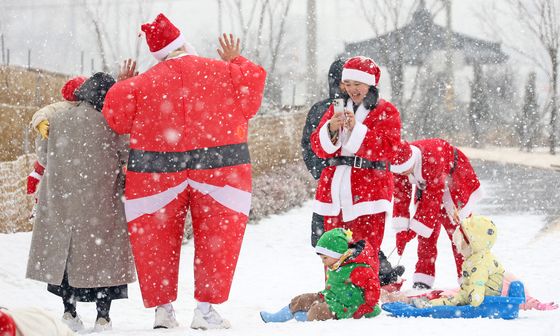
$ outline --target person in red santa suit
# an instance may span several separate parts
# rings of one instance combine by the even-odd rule
[[[393,178],[389,168],[394,155],[394,150],[400,142],[401,125],[399,111],[389,102],[379,98],[377,88],[380,76],[380,69],[372,59],[359,56],[348,59],[343,67],[342,78],[348,97],[343,103],[344,110],[335,112],[334,105],[330,106],[311,136],[312,149],[318,157],[328,159],[328,166],[322,171],[317,188],[314,205],[314,212],[325,217],[325,231],[338,227],[351,230],[356,240],[366,240],[374,250],[370,263],[377,277],[379,269],[379,259],[377,258],[383,237],[386,218],[390,221],[392,212]]]
[[[228,298],[250,208],[251,194],[251,167],[247,143],[248,121],[257,113],[262,99],[266,75],[265,69],[240,56],[240,41],[231,35],[220,37],[221,47],[218,51],[222,61],[197,56],[193,48],[188,45],[184,36],[162,13],[153,22],[142,25],[150,51],[160,62],[144,73],[113,86],[107,95],[103,112],[111,128],[120,134],[130,134],[130,152],[126,175],[125,206],[132,248],[145,307],[157,307],[154,328],[172,328],[178,326],[171,303],[176,300],[180,250],[186,213],[190,208],[192,218],[195,251],[194,262],[195,298],[198,302],[190,328],[196,329],[229,328],[230,324],[217,313],[211,305],[225,302]]]
[[[482,193],[479,180],[467,157],[458,149],[442,139],[424,139],[408,143],[403,141],[399,147],[391,168],[394,175],[395,182],[393,226],[396,231],[397,253],[402,256],[406,244],[418,235],[418,259],[413,277],[413,288],[428,289],[433,286],[435,278],[435,262],[437,258],[437,242],[442,225],[451,241],[458,223],[470,215],[475,205],[482,197]],[[461,270],[463,258],[452,242],[458,280],[462,275]],[[413,213],[409,213],[412,204]]]

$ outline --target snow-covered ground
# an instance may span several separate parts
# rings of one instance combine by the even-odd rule
[[[520,151],[519,148],[511,147],[505,147],[487,146],[484,148],[477,148],[463,147],[459,148],[471,159],[476,159],[521,165],[549,169],[560,170],[560,156],[548,154],[549,149],[544,147],[536,148],[531,153]]]
[[[241,255],[229,302],[217,307],[220,312],[232,322],[232,330],[196,331],[189,328],[194,307],[192,274],[193,242],[183,247],[178,301],[175,306],[181,327],[173,330],[152,330],[153,310],[143,308],[137,283],[129,287],[129,299],[114,301],[111,314],[115,327],[105,335],[309,335],[349,335],[378,334],[468,336],[500,333],[505,336],[520,335],[560,335],[560,311],[521,311],[518,320],[461,319],[439,320],[426,318],[398,319],[385,314],[373,319],[299,323],[294,321],[281,324],[264,324],[259,317],[259,310],[273,311],[287,304],[294,295],[322,290],[323,272],[320,261],[309,244],[311,203],[307,202],[301,207],[280,215],[269,217],[247,228]],[[560,232],[551,232],[545,235],[537,235],[544,224],[544,217],[528,214],[492,215],[499,229],[499,235],[494,251],[507,270],[522,278],[533,296],[546,301],[558,301],[560,297],[560,269],[558,261]],[[0,234],[0,306],[15,307],[39,306],[59,315],[63,314],[59,298],[47,292],[45,284],[25,279],[24,274],[31,233]],[[440,236],[436,287],[449,288],[457,286],[448,237]],[[411,279],[415,259],[416,241],[409,244],[401,261],[407,268],[404,278]],[[77,306],[79,312],[90,331],[95,318],[95,304],[82,303]],[[387,228],[383,248],[388,253],[394,248],[394,234]],[[491,215],[493,209],[481,207],[478,212]],[[411,283],[407,280],[403,289],[410,290]],[[396,252],[390,258],[393,263],[397,262]]]

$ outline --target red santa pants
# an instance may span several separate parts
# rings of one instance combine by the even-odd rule
[[[450,240],[452,241],[452,234],[456,228],[450,220],[444,208],[442,208],[435,218],[429,220],[434,222],[434,229],[430,237],[426,238],[418,235],[418,251],[417,249],[418,260],[416,264],[416,269],[413,278],[413,282],[422,282],[432,287],[435,279],[435,264],[437,257],[437,243],[442,225],[443,226]],[[462,269],[463,257],[457,250],[453,243],[451,243],[455,261],[458,279],[462,277]]]
[[[342,222],[342,215],[341,213],[337,216],[325,216],[324,226],[326,231],[336,228],[342,228],[351,230],[354,241],[364,240],[373,248],[373,253],[370,264],[376,275],[378,275],[379,269],[379,259],[378,255],[383,238],[385,226],[385,213],[380,213],[361,216],[351,221],[347,222]]]
[[[194,261],[195,300],[217,304],[225,302],[228,298],[248,218],[243,214],[223,206],[208,195],[199,192],[188,186],[177,198],[163,208],[152,214],[142,216],[128,223],[131,244],[143,299],[145,307],[152,307],[176,301],[179,263],[186,212],[190,207],[192,219],[195,252]]]

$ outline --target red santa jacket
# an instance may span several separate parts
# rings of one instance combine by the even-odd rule
[[[392,213],[393,178],[389,168],[396,147],[400,140],[401,125],[399,112],[390,102],[380,99],[375,108],[369,111],[361,104],[355,114],[356,124],[352,132],[346,135],[342,134],[336,144],[331,143],[328,130],[328,122],[334,114],[333,105],[328,109],[316,130],[311,135],[312,150],[321,158],[356,157],[354,166],[342,165],[326,167],[323,171],[318,183],[314,211],[320,215],[329,216],[337,216],[342,209],[342,216],[344,221],[349,221],[363,215],[385,212]],[[381,163],[380,169],[370,169],[359,168],[361,162],[360,158]],[[352,101],[348,100],[347,109],[352,111]]]
[[[482,196],[479,180],[467,157],[458,149],[441,139],[423,139],[409,143],[420,150],[422,159],[420,165],[415,171],[421,171],[421,176],[408,176],[395,174],[395,193],[393,219],[393,226],[399,232],[409,228],[424,237],[429,237],[433,232],[435,221],[433,220],[444,206],[449,216],[453,215],[456,206],[459,211],[459,216],[462,220],[470,215],[474,205]],[[410,220],[409,207],[413,200],[416,210],[413,216]],[[415,185],[414,189],[411,181]]]
[[[143,74],[115,84],[109,91],[102,111],[110,127],[119,134],[130,134],[130,151],[126,181],[126,208],[128,221],[147,213],[151,213],[167,204],[189,185],[205,193],[212,193],[220,203],[227,202],[229,207],[248,214],[250,205],[251,173],[249,154],[247,146],[248,120],[256,114],[261,104],[266,76],[266,71],[261,67],[240,56],[229,62],[225,62],[191,55],[187,55],[160,62]]]

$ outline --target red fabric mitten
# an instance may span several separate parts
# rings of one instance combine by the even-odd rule
[[[373,307],[370,306],[366,304],[362,304],[362,305],[358,307],[358,309],[354,312],[353,317],[354,319],[358,319],[362,317],[366,314],[370,313],[373,311]]]
[[[44,169],[46,169],[37,161],[35,161],[34,166],[34,170],[28,175],[27,180],[27,194],[33,194],[35,193],[37,189],[37,185],[38,185],[44,173]]]
[[[413,231],[409,229],[409,230],[398,232],[396,235],[396,242],[397,252],[400,257],[403,254],[406,244],[414,238],[416,237],[416,233]]]

